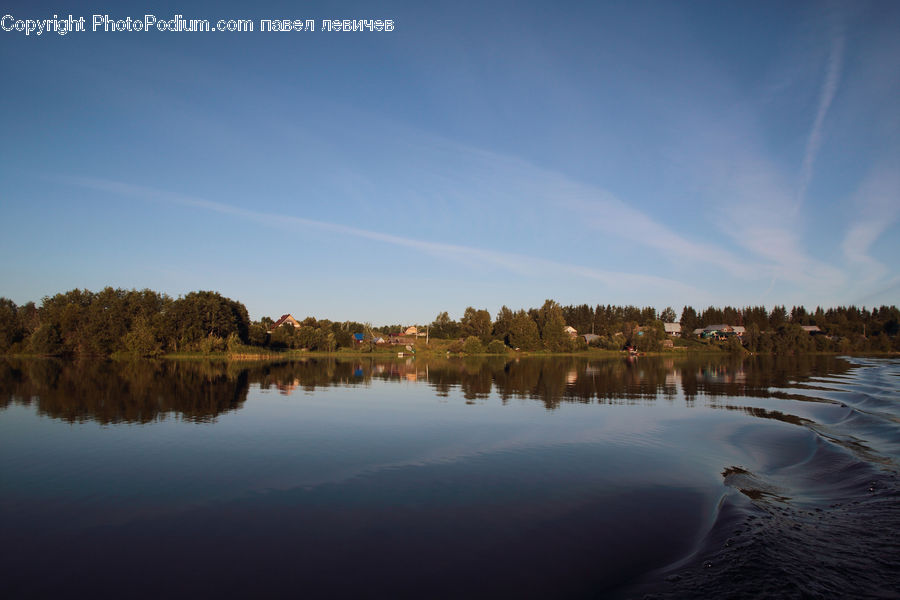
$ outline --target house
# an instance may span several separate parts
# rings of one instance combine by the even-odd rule
[[[673,336],[677,336],[681,334],[681,324],[676,322],[671,323],[664,323],[665,331],[667,335]]]
[[[735,335],[739,337],[743,337],[743,336],[746,332],[746,328],[743,326],[733,326],[732,328]]]
[[[410,326],[404,331],[404,335],[413,336],[417,336],[418,334],[418,330],[416,326]]]
[[[585,334],[581,336],[585,341],[588,345],[590,345],[599,341],[600,340],[600,336],[595,334]]]
[[[364,340],[364,333],[352,333],[353,341],[357,344],[361,344]]]
[[[267,333],[271,334],[274,330],[283,325],[287,324],[293,326],[294,328],[298,328],[302,325],[298,321],[289,314],[284,314],[275,322],[267,332]]]
[[[812,325],[814,326],[801,326],[802,329],[811,335],[815,335],[824,334],[824,333],[818,326]]]
[[[565,333],[571,338],[573,338],[577,337],[577,331],[576,329],[572,327],[567,325],[564,329]]]
[[[415,338],[405,334],[388,334],[388,343],[392,345],[398,345],[402,344],[407,345],[415,343]]]
[[[713,324],[715,325],[710,325],[703,329],[700,337],[721,340],[734,335],[734,329],[732,326],[725,324]]]
[[[693,330],[692,335],[696,337],[701,337],[705,329],[701,328],[697,328]]]

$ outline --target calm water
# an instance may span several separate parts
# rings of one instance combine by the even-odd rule
[[[0,594],[4,598],[86,595],[116,597],[240,596],[383,597],[900,597],[900,360],[812,358],[795,359],[609,360],[546,359],[455,361],[312,360],[283,364],[139,363],[26,361],[0,361]]]

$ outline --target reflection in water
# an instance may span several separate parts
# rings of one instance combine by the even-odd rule
[[[900,451],[897,362],[825,357],[718,357],[599,359],[563,358],[434,360],[318,359],[274,363],[0,360],[0,520],[0,535],[9,550],[0,565],[0,597],[35,597],[126,592],[129,597],[208,596],[447,597],[658,597],[895,597],[900,581],[896,532],[900,527],[900,490],[896,475]],[[166,563],[147,578],[147,566]]]
[[[149,423],[170,414],[192,421],[209,421],[224,412],[240,409],[252,384],[287,396],[331,386],[369,386],[374,381],[426,382],[438,397],[447,397],[456,389],[468,403],[489,398],[493,392],[505,403],[512,399],[539,399],[549,411],[566,402],[614,404],[646,403],[682,397],[690,404],[700,395],[715,407],[715,397],[770,396],[770,389],[785,387],[796,381],[846,371],[849,365],[833,357],[807,357],[694,358],[682,359],[643,357],[637,360],[589,360],[581,358],[532,358],[508,360],[494,357],[457,360],[312,359],[277,363],[234,363],[199,361],[144,361],[128,362],[94,361],[64,362],[53,360],[0,361],[0,408],[11,402],[36,403],[40,414],[72,422],[94,420],[104,424],[122,422]],[[797,418],[761,409],[746,408],[755,416],[779,419],[798,424]]]
[[[173,414],[187,420],[201,422],[210,421],[220,414],[240,408],[246,399],[249,385],[247,371],[209,362],[165,362],[149,361],[127,362],[93,361],[63,362],[55,360],[26,360],[22,361],[0,361],[0,388],[5,392],[0,399],[0,407],[13,402],[24,404],[36,403],[39,414],[71,422],[95,421],[105,424],[125,422],[149,423]]]

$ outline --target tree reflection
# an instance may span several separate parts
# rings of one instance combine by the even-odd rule
[[[225,412],[240,408],[246,399],[249,386],[247,370],[232,369],[223,363],[195,362],[138,361],[128,362],[86,361],[66,362],[54,360],[31,359],[20,361],[0,361],[0,387],[3,391],[4,406],[12,402],[36,405],[39,414],[71,422],[96,421],[103,424],[120,423],[147,423],[163,419],[168,415],[175,415],[186,420],[201,422],[208,421]]]
[[[239,409],[246,400],[251,385],[285,395],[314,392],[317,388],[369,386],[376,381],[427,385],[438,397],[451,397],[455,390],[468,404],[489,398],[493,394],[506,404],[512,399],[541,401],[549,411],[567,403],[632,404],[683,399],[690,407],[697,397],[710,398],[720,396],[772,396],[771,387],[785,387],[821,374],[846,372],[850,365],[834,356],[799,356],[711,357],[614,359],[592,360],[578,357],[431,359],[394,360],[377,358],[343,360],[330,357],[286,362],[129,361],[0,360],[0,407],[13,402],[37,406],[38,413],[71,422],[93,420],[102,423],[146,423],[172,416],[198,422],[209,421],[226,412]]]

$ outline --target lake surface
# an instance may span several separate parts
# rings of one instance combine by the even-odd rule
[[[0,361],[0,596],[5,598],[75,596],[114,597],[258,596],[459,598],[464,597],[846,597],[897,598],[900,587],[900,360],[830,357],[656,359],[592,361],[574,358],[503,360],[319,360],[250,365],[198,362],[114,362]]]

